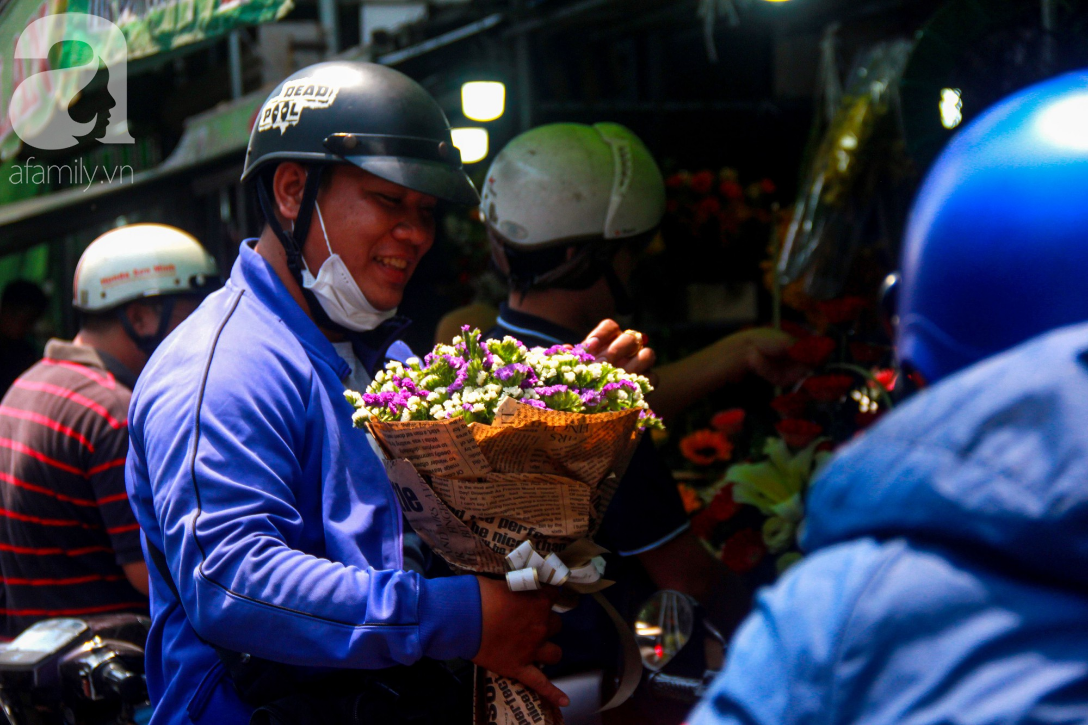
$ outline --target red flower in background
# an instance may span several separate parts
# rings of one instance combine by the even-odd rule
[[[875,380],[883,387],[890,392],[894,390],[897,379],[897,375],[895,371],[891,369],[883,369],[875,372],[874,375]]]
[[[704,509],[691,517],[690,523],[692,532],[699,538],[709,541],[712,538],[714,529],[719,522],[710,514],[709,510]]]
[[[777,188],[775,184],[772,180],[768,178],[764,178],[759,182],[762,193],[769,195],[776,193]]]
[[[716,197],[710,196],[699,201],[696,207],[696,211],[697,215],[708,218],[719,213],[721,209],[720,201]]]
[[[689,486],[682,484],[678,484],[678,489],[686,513],[690,514],[702,508],[702,503],[697,492]]]
[[[782,420],[775,424],[776,430],[790,448],[803,448],[808,445],[824,431],[820,425],[807,420],[794,418]]]
[[[847,375],[837,374],[829,374],[809,377],[802,384],[803,389],[817,402],[826,403],[835,402],[844,396],[854,384],[854,379]]]
[[[690,434],[681,440],[680,447],[682,454],[690,461],[698,465],[711,465],[718,461],[728,461],[732,455],[733,446],[721,433],[707,429],[701,429]]]
[[[710,192],[713,186],[714,180],[714,176],[712,172],[705,170],[696,173],[691,177],[690,186],[693,191],[699,194],[706,194]]]
[[[723,197],[731,201],[734,201],[742,199],[744,195],[743,189],[740,184],[732,180],[724,180],[719,187],[719,191]]]
[[[812,336],[813,333],[807,328],[800,324],[790,321],[782,321],[780,324],[780,329],[798,340]]]
[[[797,340],[787,351],[790,358],[805,365],[816,367],[823,364],[830,356],[836,347],[834,340],[826,336],[809,336]]]
[[[766,554],[766,549],[760,533],[751,529],[744,529],[734,534],[724,543],[721,553],[721,560],[729,568],[736,573],[745,573],[757,566]]]
[[[884,346],[861,342],[850,342],[849,346],[851,357],[858,363],[862,365],[870,365],[875,364],[881,361],[887,352],[888,348]]]
[[[711,419],[710,423],[711,427],[724,435],[729,436],[736,434],[742,429],[746,414],[743,408],[733,408],[716,413]]]
[[[734,516],[739,510],[739,504],[733,499],[733,486],[729,485],[720,490],[707,508],[709,515],[719,522],[728,520]]]
[[[869,305],[869,301],[864,298],[855,296],[849,296],[836,299],[818,302],[818,309],[825,319],[832,324],[840,324],[855,320]]]
[[[801,390],[794,392],[781,395],[773,399],[770,404],[773,409],[785,418],[797,418],[802,417],[811,398],[805,391]]]
[[[683,173],[675,173],[665,179],[665,184],[668,189],[677,189],[682,188],[687,184],[690,177]]]

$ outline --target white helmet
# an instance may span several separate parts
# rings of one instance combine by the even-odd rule
[[[73,287],[73,306],[82,312],[99,313],[140,298],[187,293],[204,293],[218,285],[218,271],[215,259],[209,255],[194,237],[179,229],[161,224],[133,224],[108,231],[93,241],[83,253],[77,265]]]
[[[557,123],[537,127],[516,137],[497,155],[489,171],[482,198],[482,210],[488,224],[507,244],[524,249],[599,239],[617,240],[639,235],[658,227],[665,210],[665,189],[662,175],[650,152],[632,131],[616,123],[598,123],[592,126],[572,123]]]

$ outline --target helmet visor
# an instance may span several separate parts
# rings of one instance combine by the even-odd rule
[[[427,160],[388,156],[344,156],[344,160],[376,176],[415,191],[433,196],[443,201],[472,206],[479,205],[480,198],[473,184],[462,168],[457,168],[445,163]]]

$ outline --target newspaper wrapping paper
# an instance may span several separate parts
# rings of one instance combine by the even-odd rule
[[[400,422],[367,421],[368,428],[388,457],[384,464],[405,516],[418,535],[456,570],[503,576],[510,570],[506,557],[527,541],[544,562],[553,554],[570,570],[579,569],[580,582],[568,574],[563,590],[594,595],[612,582],[589,574],[585,567],[604,551],[589,539],[595,534],[640,439],[638,410],[596,414],[578,414],[539,409],[508,398],[499,405],[493,424],[466,423],[460,419]],[[562,725],[561,713],[519,682],[487,672],[477,672],[476,720],[482,725]],[[640,672],[636,650],[635,662],[625,667],[630,682],[605,707],[618,706],[633,690]],[[539,572],[531,567],[521,578],[538,579]],[[619,627],[623,620],[613,611],[608,614]]]

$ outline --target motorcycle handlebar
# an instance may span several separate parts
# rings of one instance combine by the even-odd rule
[[[654,673],[649,678],[648,683],[652,692],[668,698],[690,703],[694,703],[700,700],[705,693],[707,688],[705,682],[700,679],[689,678],[659,673]]]
[[[120,659],[114,658],[105,663],[96,670],[95,674],[98,687],[105,691],[113,692],[124,701],[132,703],[142,702],[147,699],[146,679],[142,673],[131,672]]]

